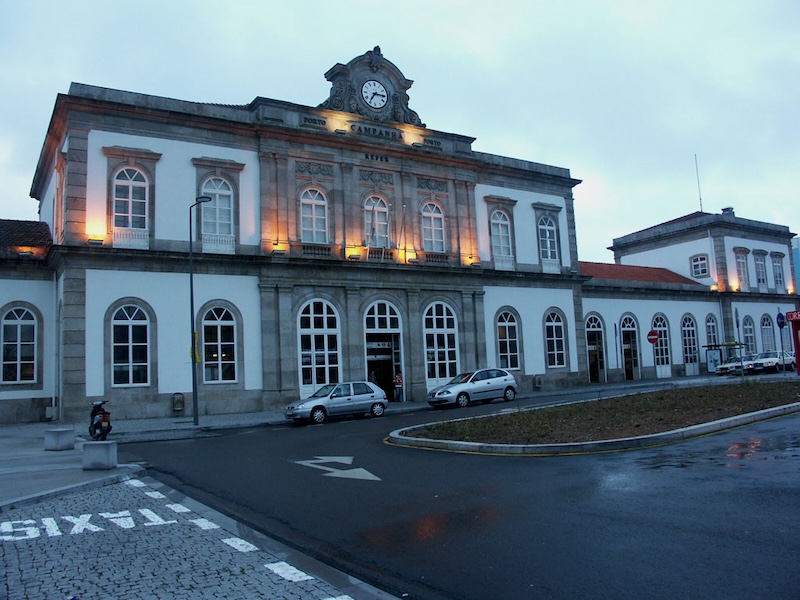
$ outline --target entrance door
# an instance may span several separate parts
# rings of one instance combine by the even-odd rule
[[[602,322],[595,316],[590,316],[586,322],[586,328],[587,348],[590,382],[593,383],[605,383],[605,368],[604,345]]]
[[[623,318],[621,325],[621,347],[622,351],[624,372],[626,381],[636,380],[640,379],[639,365],[638,334],[636,323],[630,316]]]
[[[365,338],[367,373],[370,380],[384,390],[390,400],[395,397],[394,386],[394,378],[397,373],[402,373],[401,321],[398,311],[391,303],[380,301],[369,306],[365,314]]]

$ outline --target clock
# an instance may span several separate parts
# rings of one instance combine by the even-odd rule
[[[388,93],[386,87],[381,83],[375,80],[367,80],[362,86],[361,91],[362,97],[369,107],[376,109],[381,109],[388,103]]]

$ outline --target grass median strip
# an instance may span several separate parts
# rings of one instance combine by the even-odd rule
[[[498,444],[551,444],[605,440],[655,434],[784,405],[800,402],[800,381],[772,382],[744,381],[734,384],[670,389],[654,392],[539,409],[527,409],[481,418],[467,419],[430,425],[405,432],[408,436],[424,438]]]

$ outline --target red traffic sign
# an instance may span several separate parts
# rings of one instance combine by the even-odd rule
[[[658,342],[659,336],[658,332],[655,330],[650,330],[647,335],[647,339],[651,344],[655,344]]]
[[[785,315],[786,320],[789,321],[800,321],[800,311],[788,311]]]

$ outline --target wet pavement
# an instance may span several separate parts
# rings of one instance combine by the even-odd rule
[[[0,563],[6,576],[0,587],[0,596],[12,599],[126,597],[149,598],[219,598],[242,597],[336,599],[387,599],[393,597],[291,549],[154,480],[137,464],[118,464],[110,469],[85,470],[84,445],[94,443],[86,440],[85,424],[34,423],[0,426]],[[196,428],[191,417],[113,421],[114,429],[109,439],[120,443],[206,436],[225,428],[253,427],[287,423],[280,411],[272,411],[250,414],[201,416]],[[47,430],[72,428],[74,444],[64,450],[44,450]],[[592,393],[610,396],[636,391],[636,385],[593,387]],[[387,413],[429,409],[423,401],[389,405]],[[700,385],[721,380],[686,379],[685,385]]]

